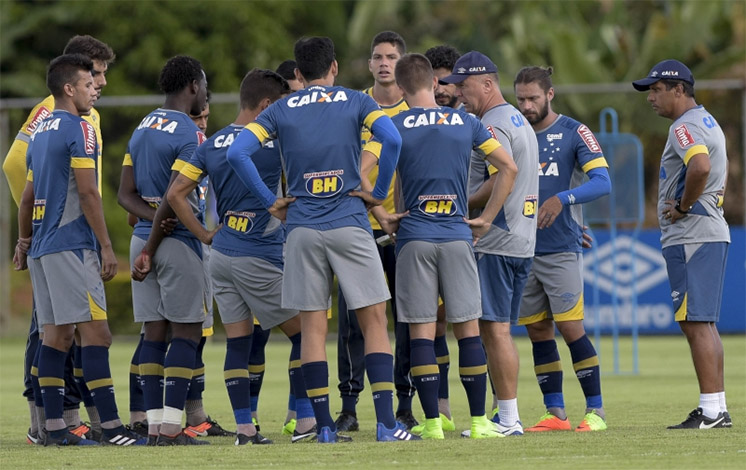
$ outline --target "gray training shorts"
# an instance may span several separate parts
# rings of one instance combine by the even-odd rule
[[[62,325],[81,323],[97,320],[106,320],[106,301],[101,273],[101,265],[97,254],[94,250],[81,249],[72,251],[65,251],[44,255],[37,259],[28,259],[38,323],[40,327],[47,324]]]
[[[396,270],[396,300],[398,320],[405,323],[428,323],[437,321],[438,295],[442,297],[446,312],[446,320],[451,323],[460,323],[480,318],[482,314],[481,295],[477,267],[471,244],[465,241],[454,241],[442,243],[435,243],[423,241],[409,241],[401,249],[397,257]]]
[[[335,273],[349,309],[353,310],[383,302],[391,298],[385,279],[383,270],[375,241],[369,232],[362,228],[353,226],[348,226],[324,231],[301,227],[293,229],[287,237],[286,248],[286,258],[282,291],[282,304],[284,308],[311,311],[327,310],[330,306],[330,295]]]
[[[230,324],[249,319],[252,313],[256,316],[263,329],[268,329],[281,324],[297,315],[299,310],[282,309],[281,304],[283,273],[281,269],[265,260],[259,258],[246,256],[242,257],[231,257],[214,250],[211,254],[210,271],[214,285],[214,293],[221,319],[224,324]]]
[[[201,323],[205,320],[204,289],[205,277],[201,258],[192,249],[182,242],[172,237],[165,237],[152,260],[152,270],[142,282],[132,281],[132,294],[135,322],[146,322],[166,320],[175,323]],[[141,252],[146,242],[133,235],[130,246],[130,263],[133,264],[135,259]]]
[[[583,320],[584,316],[583,301],[583,261],[581,253],[566,252],[535,256],[523,294],[520,308],[519,325],[524,325],[538,322],[548,318],[556,322],[578,320]]]

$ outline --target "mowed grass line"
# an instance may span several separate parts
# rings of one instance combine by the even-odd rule
[[[726,356],[726,383],[729,409],[734,421],[734,428],[705,431],[668,431],[664,426],[680,422],[697,403],[698,391],[687,344],[683,337],[645,337],[640,340],[640,375],[604,375],[602,385],[610,430],[602,433],[550,433],[485,441],[462,440],[457,433],[446,433],[446,441],[409,443],[375,443],[373,406],[368,388],[362,395],[357,409],[362,431],[351,434],[355,442],[335,445],[293,444],[279,432],[284,419],[288,393],[287,368],[289,344],[275,332],[267,348],[267,369],[259,405],[260,432],[276,442],[271,446],[234,446],[232,438],[211,438],[211,447],[145,448],[45,448],[24,444],[29,415],[22,394],[23,339],[0,339],[0,465],[3,469],[90,468],[154,469],[159,468],[288,468],[292,467],[359,468],[417,467],[468,468],[479,466],[533,468],[545,465],[553,469],[572,468],[746,468],[746,336],[724,336]],[[236,428],[221,375],[225,344],[217,338],[205,347],[207,382],[204,399],[208,413],[227,428]],[[519,387],[519,408],[524,424],[531,426],[543,411],[541,396],[533,374],[530,344],[526,338],[516,338],[522,362]],[[128,420],[128,367],[135,342],[127,338],[116,338],[110,357],[122,419]],[[575,427],[583,417],[584,401],[565,345],[560,347],[565,373],[565,396],[569,418]],[[451,360],[450,386],[452,408],[458,429],[468,428],[468,408],[458,376],[458,354],[455,342],[450,342]],[[329,342],[331,409],[338,412],[341,402],[336,392],[335,345]],[[601,351],[602,370],[612,370],[612,340],[604,338]],[[630,339],[621,338],[621,369],[631,369]],[[421,409],[415,398],[415,410]]]

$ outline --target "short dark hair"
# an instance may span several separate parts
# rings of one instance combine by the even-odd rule
[[[455,48],[446,44],[433,47],[429,49],[425,52],[425,55],[431,63],[433,69],[443,68],[452,71],[457,60],[461,57],[461,53]]]
[[[53,59],[50,63],[47,70],[46,83],[47,87],[55,98],[61,98],[64,94],[64,85],[77,82],[78,77],[78,72],[83,71],[92,72],[93,68],[93,63],[90,58],[82,54],[66,54]]]
[[[63,54],[82,54],[93,60],[98,60],[107,63],[112,63],[116,57],[111,47],[99,40],[89,35],[76,35],[70,39],[64,49]]]
[[[318,79],[323,77],[328,73],[335,58],[334,43],[329,37],[305,37],[300,39],[295,43],[294,50],[294,54],[298,69],[303,77],[308,81]]]
[[[174,94],[182,90],[194,81],[199,82],[203,77],[204,72],[199,61],[191,57],[182,55],[173,57],[167,61],[160,74],[159,81],[159,85],[162,91],[167,95]]]
[[[695,93],[694,86],[690,83],[682,80],[670,79],[661,79],[660,82],[665,85],[666,90],[670,90],[676,86],[680,84],[682,85],[683,91],[686,96],[693,98],[695,97]]]
[[[286,80],[292,80],[296,79],[295,72],[296,67],[297,69],[297,63],[293,60],[289,59],[284,61],[279,65],[275,71],[279,75]]]
[[[290,88],[286,80],[278,74],[270,70],[254,68],[246,74],[241,83],[240,90],[240,105],[242,109],[256,109],[263,99],[268,98],[273,102],[281,98],[282,95],[290,93]]]
[[[400,58],[396,65],[395,72],[396,83],[408,94],[413,94],[420,90],[432,85],[434,76],[432,67],[426,56],[416,53],[407,54]]]
[[[524,84],[537,83],[545,93],[548,93],[549,89],[553,87],[551,77],[553,70],[552,66],[545,68],[537,66],[528,66],[519,70],[514,81],[514,89],[517,84]]]
[[[391,31],[384,31],[377,34],[373,39],[371,45],[371,56],[373,53],[373,51],[376,46],[382,43],[390,43],[394,45],[398,50],[399,54],[403,56],[406,52],[406,43],[402,36],[395,32]]]

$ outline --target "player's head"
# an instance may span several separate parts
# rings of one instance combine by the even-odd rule
[[[303,84],[298,80],[295,74],[295,70],[298,66],[294,60],[285,60],[279,65],[275,71],[278,74],[287,81],[290,88],[291,92],[297,91],[303,88]]]
[[[200,114],[190,114],[190,117],[197,127],[204,133],[206,132],[207,128],[207,124],[209,119],[210,113],[210,108],[209,101],[211,93],[208,89],[206,103],[204,108]]]
[[[57,102],[71,102],[80,114],[87,114],[90,110],[97,98],[97,93],[95,89],[92,75],[93,63],[91,59],[82,54],[65,54],[52,60],[48,67],[46,81],[47,86]]]
[[[554,91],[551,78],[553,71],[552,67],[545,68],[536,66],[529,66],[523,68],[518,72],[514,81],[514,87],[518,107],[521,112],[532,125],[539,123],[547,117],[551,109],[551,101],[554,96]]]
[[[439,80],[435,90],[435,98],[438,105],[443,106],[456,107],[459,103],[459,99],[456,95],[456,86],[452,84],[440,83],[441,79],[451,74],[456,62],[461,56],[460,52],[454,47],[447,45],[440,45],[428,49],[425,54],[432,66],[434,74]]]
[[[647,77],[632,82],[634,88],[639,91],[648,91],[647,101],[652,105],[655,112],[661,116],[675,119],[682,113],[681,106],[690,107],[689,102],[695,98],[694,85],[695,81],[692,73],[689,68],[678,60],[669,59],[660,62],[651,69]]]
[[[396,83],[402,90],[405,95],[413,95],[422,90],[433,90],[435,85],[434,80],[433,70],[429,61],[423,54],[411,53],[403,56],[396,64],[395,73]]]
[[[463,102],[465,111],[481,116],[486,112],[485,105],[497,95],[502,96],[499,89],[499,80],[497,66],[485,55],[477,51],[470,51],[459,58],[454,65],[453,72],[449,75],[440,79],[442,83],[456,85],[456,96]]]
[[[404,40],[398,33],[391,31],[384,31],[377,34],[374,38],[371,44],[371,57],[368,62],[370,71],[373,76],[375,81],[380,84],[392,84],[395,82],[394,75],[394,71],[397,62],[406,52],[406,44]]]
[[[283,96],[291,92],[287,81],[278,74],[270,70],[260,69],[255,68],[248,72],[242,81],[239,92],[241,109],[256,110],[262,110]]]
[[[159,79],[159,85],[162,91],[167,95],[176,95],[182,93],[186,93],[192,98],[190,103],[189,114],[196,115],[200,114],[205,107],[207,102],[207,82],[205,74],[199,61],[191,57],[182,55],[173,57],[167,61],[161,72]]]
[[[298,71],[306,82],[326,77],[331,72],[336,75],[336,65],[334,45],[333,41],[327,37],[306,37],[300,39],[295,43],[294,50],[294,54]]]
[[[100,98],[101,91],[107,83],[106,78],[106,74],[108,67],[115,59],[115,55],[111,47],[99,40],[88,35],[76,35],[69,40],[62,54],[83,54],[92,60],[94,65],[93,69],[94,87],[96,88],[98,97]]]

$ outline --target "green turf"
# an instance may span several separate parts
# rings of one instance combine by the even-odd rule
[[[683,337],[647,337],[640,340],[640,375],[604,375],[602,385],[609,429],[601,433],[550,433],[486,441],[473,441],[459,438],[457,433],[446,433],[446,440],[438,442],[375,443],[373,406],[368,389],[362,395],[358,411],[362,431],[351,434],[355,442],[335,445],[293,444],[280,431],[285,414],[288,387],[286,369],[289,346],[274,332],[267,350],[267,371],[259,405],[262,433],[276,442],[273,446],[235,447],[231,438],[211,438],[211,447],[149,448],[44,448],[25,444],[24,438],[28,422],[27,404],[21,396],[23,339],[1,339],[0,348],[0,467],[4,469],[93,468],[149,469],[156,468],[301,468],[305,467],[344,468],[381,468],[396,467],[416,469],[502,468],[537,468],[544,464],[548,469],[653,468],[746,468],[746,338],[742,336],[724,336],[729,411],[734,419],[734,428],[702,431],[667,431],[664,426],[682,421],[697,403],[698,393],[687,345]],[[205,348],[207,379],[205,402],[208,413],[227,428],[235,428],[222,378],[223,342],[216,339]],[[530,347],[526,338],[517,338],[522,363],[519,387],[519,406],[524,423],[531,426],[543,411],[541,397],[533,375]],[[111,362],[122,416],[127,421],[128,365],[135,342],[117,338],[111,352]],[[568,414],[574,426],[582,419],[584,403],[579,385],[574,377],[566,347],[561,346],[565,375],[565,396]],[[452,408],[458,429],[465,429],[468,421],[465,397],[457,375],[457,348],[451,343],[452,370],[450,377]],[[604,339],[602,347],[602,367],[610,371],[612,362],[611,341]],[[622,368],[630,369],[629,339],[622,339]],[[336,393],[332,393],[332,409],[337,412],[341,402]],[[330,389],[335,390],[336,380],[332,362]],[[334,344],[328,344],[329,357],[334,357]]]

